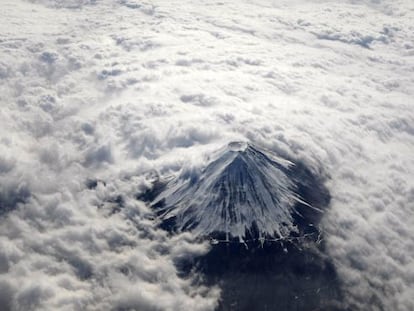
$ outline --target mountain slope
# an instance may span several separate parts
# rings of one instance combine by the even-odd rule
[[[228,237],[237,237],[243,239],[247,237],[285,238],[300,231],[296,219],[305,217],[301,210],[306,209],[313,212],[318,212],[317,208],[306,203],[306,198],[301,196],[305,184],[309,182],[310,176],[300,176],[298,169],[294,163],[285,159],[273,155],[251,144],[243,142],[232,142],[216,154],[201,173],[184,172],[177,178],[167,184],[166,188],[157,197],[151,204],[160,206],[158,212],[163,222],[170,224],[176,231],[190,230],[201,236],[213,236],[222,232]]]

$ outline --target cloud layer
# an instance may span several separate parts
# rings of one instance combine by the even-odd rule
[[[152,170],[164,175],[175,174],[184,166],[203,167],[209,153],[232,140],[250,140],[306,163],[317,172],[330,177],[328,187],[333,197],[331,207],[324,221],[329,253],[333,258],[352,309],[371,310],[412,310],[414,293],[414,179],[414,114],[412,106],[414,91],[414,8],[411,1],[225,1],[210,3],[199,1],[140,1],[134,0],[68,1],[48,0],[40,1],[4,0],[1,5],[3,26],[0,35],[0,258],[0,305],[11,310],[103,310],[213,310],[217,303],[219,288],[205,288],[193,280],[180,278],[174,264],[183,257],[206,252],[209,247],[198,244],[187,234],[172,239],[154,226],[151,211],[134,197],[150,180]]]

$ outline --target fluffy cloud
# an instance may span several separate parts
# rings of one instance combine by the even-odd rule
[[[193,241],[188,234],[171,238],[155,227],[150,210],[134,197],[147,183],[152,170],[165,175],[177,173],[183,165],[203,166],[209,153],[231,140],[247,139],[305,162],[316,171],[330,177],[331,207],[324,220],[328,248],[342,281],[347,300],[352,309],[413,310],[414,200],[413,162],[414,139],[412,99],[414,92],[413,4],[409,1],[230,1],[207,3],[200,1],[12,1],[6,0],[1,3],[3,25],[0,46],[0,304],[10,310],[61,309],[212,310],[216,305],[220,291],[179,277],[175,264],[184,257],[207,252],[207,246]]]

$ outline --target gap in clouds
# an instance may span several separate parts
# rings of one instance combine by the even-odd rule
[[[274,173],[267,163],[269,154],[249,143],[232,143],[226,148],[221,148],[218,156],[207,155],[208,163],[201,170],[192,170],[184,167],[177,176],[164,178],[156,174],[151,174],[151,182],[137,198],[148,202],[158,215],[157,220],[160,227],[171,233],[171,237],[178,233],[187,231],[196,236],[201,241],[209,240],[212,245],[206,254],[184,258],[175,262],[179,273],[185,277],[200,273],[199,282],[210,286],[218,285],[222,291],[217,310],[266,310],[275,308],[285,310],[307,310],[315,308],[322,308],[326,310],[350,310],[346,307],[341,281],[332,262],[327,253],[324,234],[319,222],[328,208],[330,196],[328,191],[323,184],[324,177],[315,175],[302,163],[289,159],[289,180],[298,183],[295,194],[301,199],[290,212],[294,220],[293,226],[287,236],[281,237],[265,231],[267,217],[253,216],[251,220],[246,218],[255,213],[247,211],[243,203],[230,203],[231,199],[236,200],[237,194],[241,194],[239,188],[246,189],[245,197],[258,198],[257,205],[248,208],[260,210],[265,214],[266,207],[260,204],[261,196],[265,190],[243,184],[249,177],[240,177],[247,173],[250,177],[261,175],[255,182],[266,185],[265,175]],[[233,174],[219,164],[223,160],[227,165],[229,153],[240,155],[235,159],[243,159],[251,171],[247,172],[237,162],[230,162],[229,166],[239,165],[239,169]],[[223,214],[232,208],[230,215],[235,214],[231,219],[227,233],[218,224]],[[246,224],[253,227],[246,227],[243,236],[237,236],[239,231],[232,232],[239,224],[236,219],[244,219]],[[198,227],[206,221],[216,227],[213,232],[200,231]],[[217,188],[213,187],[208,193],[203,193],[205,185],[215,185],[214,178],[218,178]],[[281,203],[268,207],[281,213],[285,207]],[[247,145],[247,150],[232,150],[233,146]],[[271,185],[277,189],[285,185],[275,184]],[[226,179],[230,179],[236,184],[227,184]],[[282,199],[275,191],[275,200]],[[170,211],[171,200],[176,202]],[[224,206],[220,211],[217,206]],[[287,218],[282,222],[290,222]]]

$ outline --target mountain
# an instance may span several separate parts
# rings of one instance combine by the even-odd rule
[[[321,211],[320,207],[329,201],[329,195],[316,177],[302,164],[296,164],[289,160],[246,142],[232,142],[214,154],[205,168],[198,172],[184,170],[178,177],[167,183],[158,196],[152,201],[152,205],[157,207],[158,214],[164,226],[176,231],[189,230],[200,236],[219,237],[227,239],[237,238],[243,241],[251,239],[282,239],[299,235],[312,226]]]
[[[288,159],[250,143],[233,141],[210,156],[205,167],[198,171],[185,169],[175,178],[166,182],[156,176],[151,190],[144,193],[141,198],[151,203],[159,218],[161,227],[174,232],[189,231],[201,237],[211,238],[212,245],[208,253],[200,256],[176,261],[177,270],[184,276],[191,275],[196,271],[202,275],[201,283],[208,286],[220,285],[221,297],[216,311],[241,310],[255,310],[259,311],[276,310],[344,310],[341,306],[343,298],[336,271],[329,257],[325,254],[323,236],[318,224],[330,199],[329,193],[323,185],[323,179],[301,162]]]

